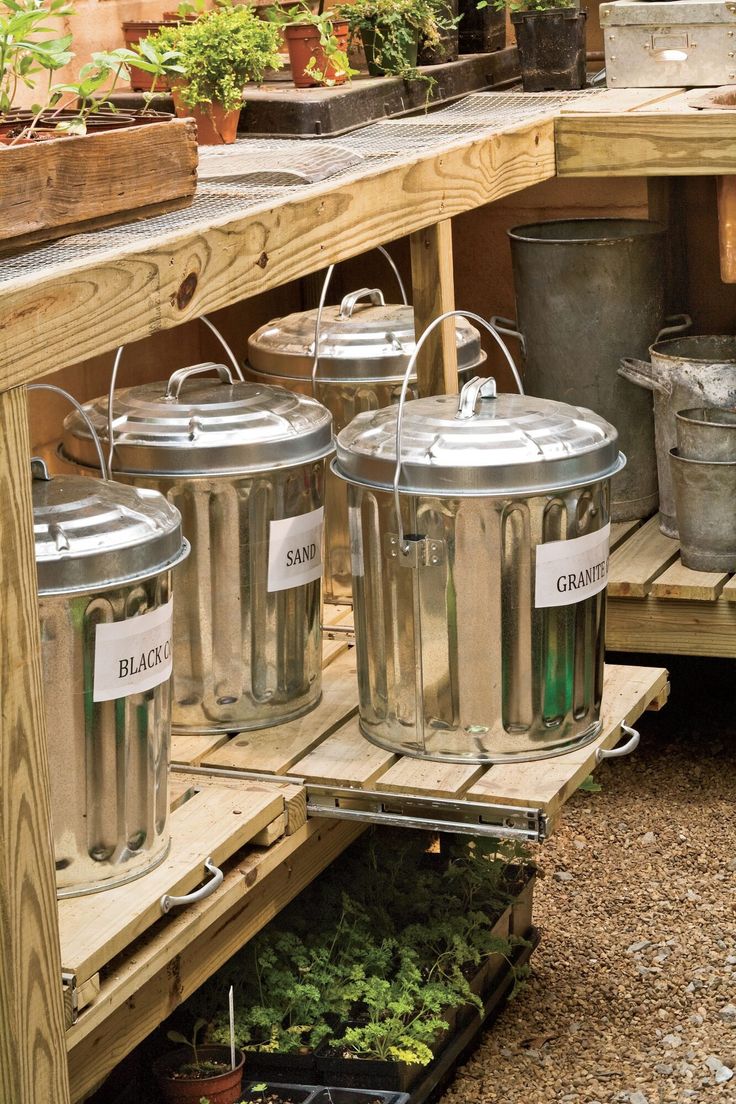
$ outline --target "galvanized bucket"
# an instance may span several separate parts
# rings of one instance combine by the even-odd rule
[[[689,459],[679,455],[677,449],[672,449],[670,457],[682,561],[685,566],[698,571],[721,572],[736,572],[736,462],[730,461],[717,462]]]
[[[348,484],[361,731],[369,740],[396,753],[457,762],[522,761],[556,756],[597,736],[603,673],[603,635],[608,554],[610,477],[623,467],[616,430],[590,411],[523,395],[496,395],[494,380],[477,378],[465,384],[460,395],[404,401],[411,360],[398,406],[360,413],[338,436],[334,472]]]
[[[277,384],[302,394],[314,394],[332,413],[336,434],[359,412],[380,409],[397,401],[405,368],[415,348],[414,313],[410,305],[385,303],[381,289],[362,288],[345,296],[339,305],[294,314],[271,321],[252,334],[248,341],[247,377],[263,384]],[[325,600],[345,604],[352,600],[347,495],[344,483],[328,472],[325,491]],[[457,350],[460,381],[466,380],[483,366],[486,359],[477,329],[462,319],[457,326]],[[412,395],[416,395],[416,376],[411,380]]]
[[[179,508],[193,552],[181,578],[181,598],[175,616],[173,726],[180,731],[224,732],[262,728],[292,720],[318,705],[321,695],[321,593],[325,458],[333,452],[331,414],[316,401],[279,388],[234,380],[225,364],[201,364],[176,371],[169,380],[116,391],[112,400],[113,469],[120,480],[157,489]],[[87,430],[77,416],[65,422],[64,457],[87,467],[96,462]],[[107,395],[84,407],[100,435],[109,442]],[[198,378],[214,372],[218,378]]]
[[[676,444],[675,416],[678,411],[697,405],[710,405],[724,407],[736,405],[736,337],[728,335],[695,335],[660,341],[650,347],[650,363],[630,357],[622,359],[618,375],[653,393],[657,467],[660,497],[660,529],[666,535],[677,539],[678,533],[669,453]]]
[[[683,316],[669,320],[673,325],[665,327],[665,227],[647,220],[621,219],[572,219],[521,226],[509,230],[518,322],[497,318],[491,320],[500,330],[520,339],[524,358],[524,380],[526,393],[591,409],[617,427],[628,464],[612,481],[611,517],[615,521],[649,517],[656,509],[658,501],[652,399],[630,387],[616,372],[623,355],[644,356],[651,343],[667,333],[681,332],[690,322]]]
[[[126,883],[146,873],[166,858],[169,847],[168,781],[172,651],[172,569],[189,554],[178,511],[156,492],[110,481],[100,452],[103,480],[69,475],[50,478],[44,463],[34,459],[33,504],[41,638],[41,659],[46,707],[57,896],[76,896]]]
[[[676,425],[677,455],[689,459],[720,462],[736,462],[736,410],[699,407],[676,412]]]

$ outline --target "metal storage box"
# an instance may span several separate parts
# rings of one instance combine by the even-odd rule
[[[605,595],[610,525],[610,477],[623,466],[616,430],[594,413],[562,403],[516,395],[496,395],[494,381],[477,378],[464,385],[461,394],[406,402],[400,423],[397,407],[359,414],[338,437],[334,471],[348,482],[361,731],[372,741],[397,753],[450,761],[491,762],[545,758],[589,741],[597,736],[602,687]]]
[[[640,2],[636,0],[617,0],[600,6],[600,20],[604,38],[607,83],[610,88],[700,86],[714,86],[736,83],[736,62],[734,46],[736,27],[736,3],[711,0],[670,0],[666,2]]]
[[[275,383],[304,394],[313,395],[331,411],[336,434],[360,411],[379,409],[397,401],[405,371],[415,347],[414,314],[412,306],[385,303],[381,290],[364,288],[345,296],[339,306],[325,306],[320,320],[319,353],[315,363],[315,336],[318,310],[295,313],[270,322],[251,335],[248,342],[248,376],[263,383]],[[350,552],[346,487],[343,483],[328,471],[325,490],[325,600],[339,603],[351,601]],[[477,329],[462,318],[456,327],[459,379],[465,380],[482,366],[486,359]],[[416,377],[412,378],[412,395],[416,394]]]
[[[59,897],[73,896],[118,885],[143,875],[165,858],[169,847],[168,816],[171,644],[171,569],[187,555],[179,513],[157,492],[99,479],[65,476],[50,479],[41,461],[34,461],[33,506],[39,597],[42,668],[46,704],[56,876]]]
[[[175,614],[173,725],[181,731],[224,732],[268,727],[294,719],[317,705],[321,695],[321,603],[323,494],[325,458],[333,452],[331,415],[321,404],[281,388],[235,381],[225,365],[203,364],[179,370],[168,380],[115,392],[113,406],[114,456],[112,466],[118,479],[157,489],[178,507],[193,552],[179,579],[181,598]],[[97,462],[89,431],[77,413],[66,419],[63,448],[66,458],[89,467]],[[98,434],[109,443],[107,395],[84,407]],[[220,379],[190,378],[215,371]]]

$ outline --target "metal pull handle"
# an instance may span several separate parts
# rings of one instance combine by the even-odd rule
[[[340,306],[339,313],[339,318],[351,318],[353,314],[356,304],[363,299],[369,299],[372,305],[377,306],[385,306],[385,301],[383,293],[380,289],[364,287],[348,294],[343,299]]]
[[[456,417],[459,420],[466,420],[475,416],[480,399],[495,399],[497,394],[496,383],[494,377],[475,377],[465,383],[461,389]]]
[[[173,908],[183,907],[205,899],[212,895],[222,883],[224,879],[224,872],[214,864],[210,856],[204,862],[205,869],[213,875],[212,879],[205,885],[199,889],[189,894],[181,896],[164,895],[160,900],[161,913],[166,914]]]
[[[622,721],[620,727],[622,734],[629,736],[629,740],[624,744],[610,749],[598,748],[595,755],[596,765],[607,759],[624,757],[632,753],[638,747],[640,740],[640,736],[639,732]]]
[[[54,385],[38,383],[27,384],[26,391],[41,390],[49,391],[60,395],[69,401],[83,419],[89,431],[97,453],[102,479],[110,480],[110,470],[104,456],[99,436],[87,413],[79,402],[67,391]],[[34,470],[34,478],[49,478],[48,471],[44,462],[39,459],[39,463],[44,465],[45,475],[37,475]],[[33,471],[34,460],[31,461]]]
[[[125,346],[120,346],[116,351],[111,377],[110,386],[108,394],[108,467],[112,472],[114,449],[113,424],[113,405],[114,391],[118,372]],[[244,380],[241,368],[232,350],[223,336],[206,315],[201,315],[199,319],[217,338],[233,366],[234,371],[239,380]]]
[[[210,362],[205,362],[200,364],[183,368],[175,371],[168,380],[165,396],[166,400],[178,400],[183,383],[191,376],[215,371],[222,382],[232,386],[234,382],[232,373],[227,366]]]
[[[686,332],[692,327],[692,317],[685,313],[681,313],[665,317],[665,322],[669,323],[659,331],[656,338],[656,343],[668,336],[672,336]]]
[[[461,317],[475,322],[489,333],[497,343],[504,354],[513,374],[519,393],[524,394],[523,386],[519,373],[507,347],[492,324],[474,312],[459,310],[451,310],[437,317],[426,327],[416,344],[404,375],[398,406],[396,436],[396,464],[393,482],[394,505],[396,514],[399,549],[400,554],[407,555],[411,549],[405,538],[401,516],[399,484],[401,468],[401,439],[403,412],[410,378],[415,370],[417,360],[423,345],[435,328],[448,318]]]
[[[314,344],[313,348],[314,356],[311,375],[312,393],[316,398],[317,375],[319,363],[319,353],[321,337],[321,326],[322,316],[330,283],[336,266],[334,263],[328,267],[322,287],[318,305],[315,323]],[[376,246],[377,250],[386,260],[392,270],[398,284],[403,304],[408,306],[408,297],[397,266],[388,252],[383,246]]]
[[[628,381],[650,391],[658,391],[665,395],[670,395],[670,390],[665,381],[659,379],[652,364],[647,361],[627,357],[621,359],[617,374]]]
[[[492,316],[490,321],[498,333],[518,340],[522,352],[526,357],[526,351],[525,338],[518,328],[518,324],[516,320],[508,319],[502,316]]]

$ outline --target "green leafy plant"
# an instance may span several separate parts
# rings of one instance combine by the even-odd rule
[[[191,1039],[177,1031],[173,1030],[167,1031],[167,1036],[170,1041],[180,1044],[191,1049],[192,1053],[192,1060],[183,1069],[203,1070],[206,1066],[212,1064],[200,1061],[198,1048],[199,1044],[199,1038],[203,1030],[207,1025],[207,1021],[199,1017],[194,1024]]]
[[[48,22],[59,20],[73,13],[73,8],[63,0],[3,0],[0,4],[0,115],[5,115],[14,108],[19,87],[35,89],[38,75],[45,72],[50,87],[53,73],[70,62],[74,56],[70,51],[71,35],[58,35],[59,28]]]
[[[490,0],[491,6],[498,11],[508,8],[510,12],[541,11],[549,11],[575,7],[573,0]],[[486,6],[485,1],[481,0],[477,5],[478,10]]]
[[[266,12],[266,19],[280,26],[293,25],[303,25],[314,26],[319,31],[319,44],[326,62],[323,68],[319,67],[314,56],[309,59],[305,71],[315,80],[328,87],[338,84],[337,78],[343,76],[349,80],[358,72],[351,67],[347,52],[342,48],[335,32],[333,11],[324,12],[322,0],[316,12],[305,2],[285,8],[277,4],[272,5]]]
[[[178,56],[177,63],[180,68],[180,79],[174,82],[181,101],[190,108],[218,103],[227,111],[241,107],[244,85],[250,81],[260,82],[268,68],[280,68],[282,61],[279,52],[279,31],[275,25],[257,17],[249,6],[221,6],[190,22],[182,22],[176,27],[166,27],[147,40],[158,52],[175,52]]]
[[[339,4],[335,10],[347,21],[353,38],[359,35],[370,44],[374,64],[384,73],[417,80],[420,76],[413,59],[419,41],[434,47],[440,42],[441,32],[452,28],[456,22],[442,14],[441,0],[351,0],[351,2]],[[426,76],[424,80],[433,84]]]

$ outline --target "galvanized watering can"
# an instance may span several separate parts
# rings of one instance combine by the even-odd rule
[[[660,496],[660,529],[666,535],[676,539],[678,534],[669,452],[676,446],[676,413],[686,408],[703,405],[727,407],[736,405],[736,337],[727,335],[698,335],[681,337],[653,344],[650,349],[650,362],[632,358],[623,358],[618,375],[654,393],[654,413],[657,466]]]

